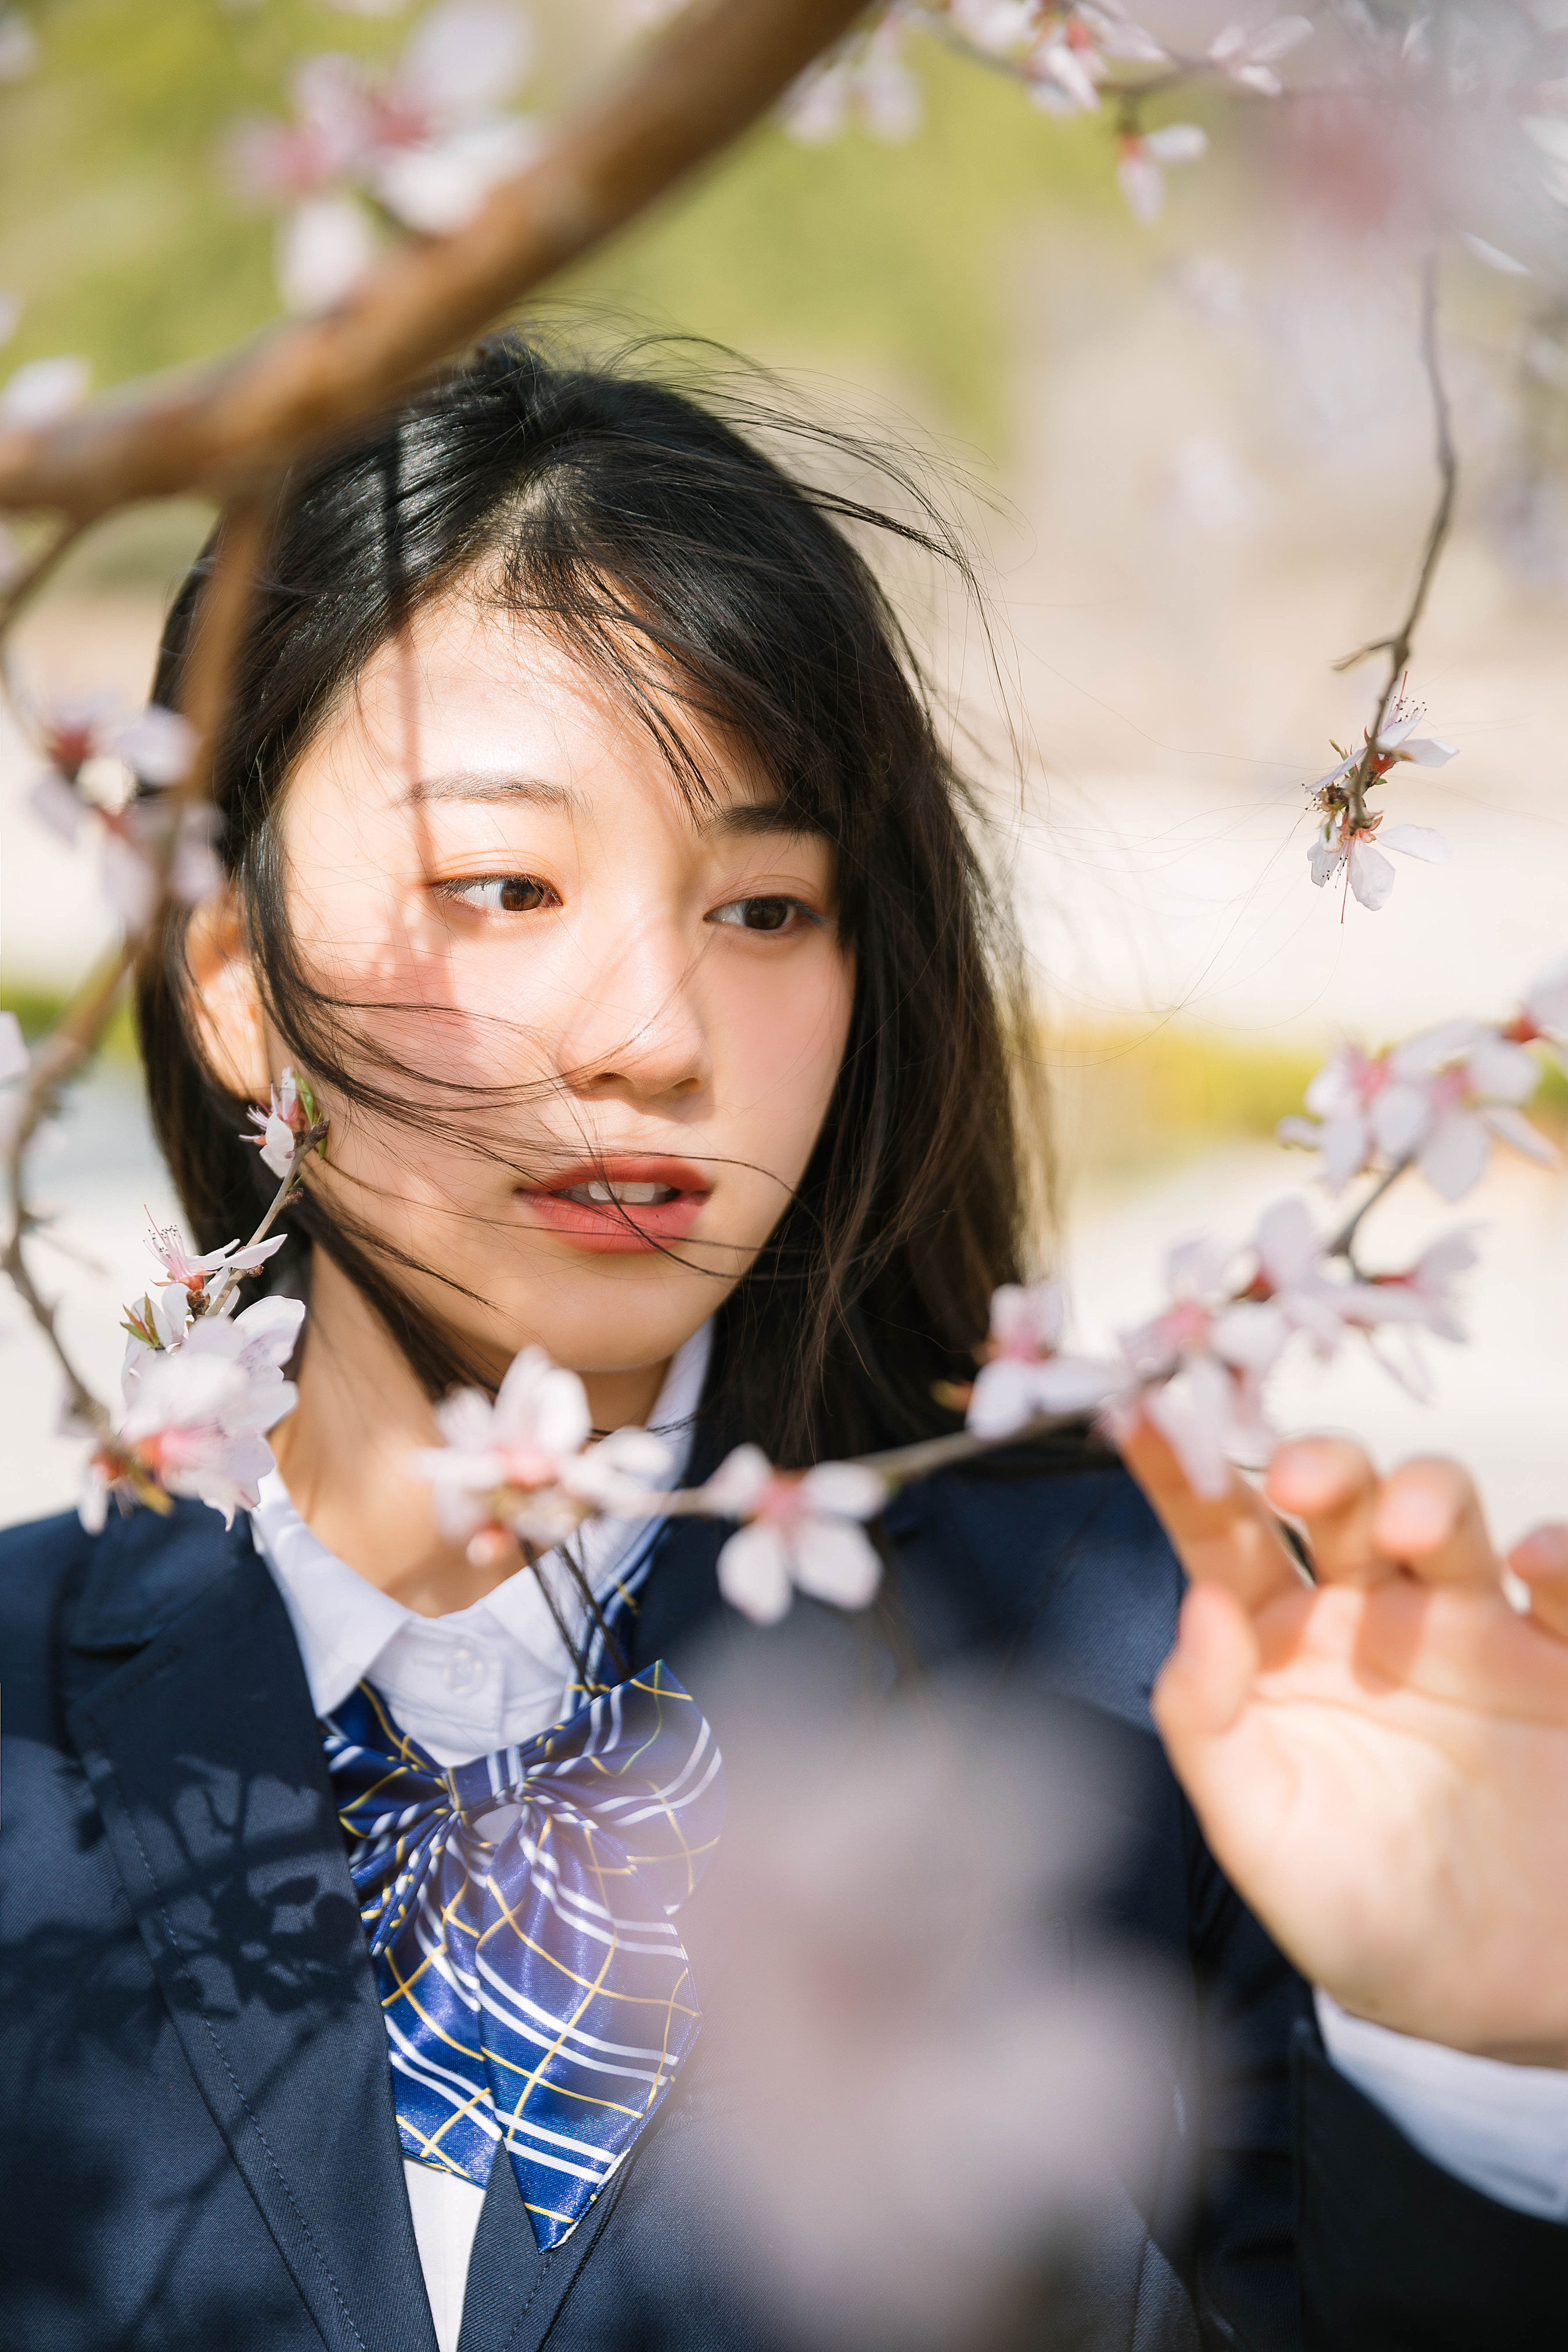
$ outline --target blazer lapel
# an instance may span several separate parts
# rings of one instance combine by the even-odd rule
[[[68,1717],[131,1905],[195,2079],[326,2344],[335,2352],[437,2352],[402,2172],[384,2031],[303,1672],[283,1604],[243,1522],[230,1534],[206,1510],[151,1525],[143,1513],[105,1534],[71,1635],[79,1688],[89,1654],[116,1656]]]

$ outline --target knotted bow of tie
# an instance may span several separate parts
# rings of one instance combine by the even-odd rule
[[[386,2019],[401,2141],[406,2155],[485,2185],[498,2146],[507,2149],[541,2249],[559,2244],[582,2216],[662,2098],[701,2021],[686,1955],[670,1916],[693,1889],[716,1843],[725,1809],[722,1763],[709,1727],[689,1693],[658,1664],[534,1740],[446,1771],[396,1727],[377,1692],[363,1683],[324,1725],[326,1752]]]

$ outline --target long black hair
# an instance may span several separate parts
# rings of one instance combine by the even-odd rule
[[[1034,1203],[1017,1093],[1028,1040],[1016,961],[975,845],[974,815],[906,635],[858,541],[879,531],[963,566],[963,551],[907,467],[879,458],[900,513],[795,478],[731,421],[738,409],[652,375],[640,354],[596,364],[510,336],[495,340],[350,445],[299,469],[286,486],[252,604],[213,778],[223,842],[268,1013],[299,1066],[338,1097],[413,1128],[468,1126],[487,1150],[470,1089],[444,1102],[437,1075],[394,1064],[358,1016],[313,988],[294,950],[281,885],[276,817],[294,762],[371,658],[422,604],[463,583],[542,627],[608,684],[654,739],[683,792],[702,795],[701,763],[680,714],[737,745],[773,780],[793,822],[826,837],[837,855],[840,920],[858,973],[847,1050],[816,1150],[768,1244],[721,1308],[704,1413],[715,1433],[752,1438],[785,1464],[910,1438],[952,1424],[934,1391],[971,1372],[993,1288],[1016,1276]],[[142,958],[137,1004],[154,1124],[199,1246],[213,1247],[252,1226],[270,1181],[238,1136],[245,1114],[204,1058],[193,1023],[184,914],[173,910]],[[399,1289],[400,1261],[368,1226],[314,1193],[300,1202],[279,1269],[308,1279],[308,1250],[326,1248],[373,1303],[431,1394],[483,1371]],[[171,608],[153,692],[176,707],[214,550],[209,544]],[[779,409],[751,399],[746,423],[780,424]],[[835,458],[854,446],[819,431],[807,436]]]

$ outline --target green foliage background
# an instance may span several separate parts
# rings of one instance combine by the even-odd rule
[[[937,421],[1004,456],[1007,436],[1006,391],[1022,232],[1064,212],[1121,225],[1105,124],[1046,121],[1006,80],[923,40],[914,49],[929,97],[926,128],[907,146],[879,146],[857,131],[829,148],[805,149],[768,124],[553,291],[665,327],[708,335],[769,360],[840,366],[908,387]],[[280,110],[289,65],[323,47],[389,57],[413,18],[367,20],[314,0],[35,0],[40,69],[0,96],[0,280],[25,309],[8,361],[69,350],[88,355],[100,385],[199,358],[252,334],[276,314],[269,220],[247,211],[226,184],[217,152],[224,130],[238,115]],[[555,112],[602,61],[608,46],[591,0],[550,0],[532,11],[541,34],[539,68],[521,104]]]

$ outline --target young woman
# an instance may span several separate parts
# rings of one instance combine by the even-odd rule
[[[419,1916],[414,1981],[374,1840],[383,1773],[504,1849],[506,1760],[615,1682],[621,1709],[672,1674],[700,1706],[722,1529],[696,1518],[590,1523],[571,1556],[469,1559],[412,1465],[454,1383],[491,1388],[529,1344],[581,1375],[595,1428],[662,1428],[687,1484],[746,1439],[787,1466],[950,1429],[935,1394],[971,1373],[994,1286],[1016,1276],[1034,1208],[1008,965],[972,829],[896,621],[847,532],[894,526],[799,482],[710,409],[658,383],[499,341],[380,429],[293,481],[257,592],[217,774],[227,889],[148,949],[139,1006],[154,1122],[199,1248],[249,1232],[273,1184],[242,1131],[287,1065],[307,1072],[331,1125],[267,1279],[309,1302],[296,1409],[274,1433],[278,1470],[231,1530],[203,1507],[16,1529],[0,1546],[5,1710],[3,2344],[9,2349],[375,2347],[740,2347],[782,2340],[764,2292],[712,2230],[701,2038],[677,2034],[650,2117],[554,2074],[548,2116],[497,2126],[500,2018],[529,2045],[548,2020],[554,1917],[497,1958],[482,2001],[441,2001],[479,1977],[468,1879]],[[1522,2346],[1562,2326],[1568,2237],[1552,2168],[1568,2014],[1556,1965],[1568,1896],[1566,1563],[1550,1535],[1515,1555],[1538,1605],[1517,1617],[1461,1474],[1418,1464],[1383,1485],[1349,1445],[1286,1448],[1268,1492],[1308,1530],[1312,1585],[1249,1489],[1205,1504],[1143,1429],[1118,1461],[1086,1443],[1019,1450],[910,1487],[889,1514],[871,1646],[906,1674],[961,1660],[1054,1692],[1117,1727],[1139,1818],[1109,1911],[1173,1974],[1184,2024],[1176,2078],[1158,2090],[1174,2161],[1093,2260],[1069,2340],[1096,2347]],[[201,625],[201,565],[172,611],[154,696],[175,704]],[[577,2034],[572,2063],[602,2071],[623,2044]],[[1058,2341],[1062,2312],[1044,2302],[1018,2340]]]

